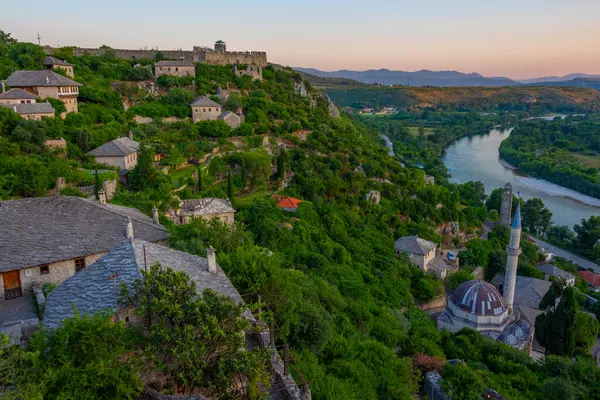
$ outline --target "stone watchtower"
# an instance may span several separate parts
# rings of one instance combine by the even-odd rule
[[[499,221],[503,226],[510,227],[510,223],[512,207],[513,191],[511,184],[507,183],[504,187],[502,196],[500,212]]]
[[[220,53],[225,53],[227,52],[226,48],[226,44],[224,41],[220,40],[218,40],[215,44],[214,48],[215,52]]]

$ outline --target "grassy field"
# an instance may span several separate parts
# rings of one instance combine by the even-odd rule
[[[419,128],[418,126],[409,126],[408,129],[411,135],[414,136],[418,136],[418,132]],[[434,128],[424,127],[424,131],[425,137],[434,133]]]
[[[586,167],[589,168],[593,168],[600,169],[600,156],[589,156],[576,153],[571,153],[571,155],[575,157],[578,161]]]
[[[175,171],[171,172],[171,177],[172,185],[174,189],[181,187],[183,183],[182,182],[185,178],[190,177],[191,177],[196,167],[192,166]]]

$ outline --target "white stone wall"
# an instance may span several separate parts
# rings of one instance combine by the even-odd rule
[[[195,66],[162,66],[160,67],[155,67],[155,76],[157,77],[161,75],[167,75],[180,77],[189,76],[195,76]]]
[[[205,220],[210,220],[215,218],[220,220],[221,222],[225,222],[230,224],[234,224],[234,215],[233,211],[228,213],[222,213],[206,215],[184,215],[176,216],[174,221],[177,225],[190,223],[194,218],[201,218]]]
[[[217,107],[215,106],[211,107],[197,106],[193,106],[192,109],[192,118],[193,122],[201,121],[206,120],[216,120],[222,113],[222,107]]]
[[[110,165],[113,166],[119,167],[119,169],[128,169],[126,168],[128,164],[126,160],[126,157],[102,157],[96,156],[95,159],[97,163]],[[137,155],[136,157],[136,163],[137,161]]]
[[[28,292],[34,284],[57,283],[64,281],[75,274],[75,263],[74,259],[55,262],[49,264],[49,273],[44,275],[40,275],[40,266],[36,266],[25,268],[20,270],[21,289],[24,296],[29,295]],[[99,259],[103,255],[107,253],[104,252],[85,257],[86,263],[86,267],[89,266]],[[4,292],[3,281],[0,275],[0,301],[5,301]]]
[[[58,92],[58,88],[56,87],[50,87],[40,86],[33,89],[38,94],[38,96],[42,99],[49,97],[58,99],[59,97]]]

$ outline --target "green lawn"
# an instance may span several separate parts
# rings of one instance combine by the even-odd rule
[[[192,166],[171,172],[170,173],[172,185],[174,189],[178,188],[182,185],[181,181],[185,179],[183,178],[191,177],[196,167]]]
[[[418,136],[418,132],[419,128],[418,126],[409,126],[408,129],[409,131],[412,136]],[[424,130],[425,136],[430,135],[434,133],[434,128],[424,127]]]

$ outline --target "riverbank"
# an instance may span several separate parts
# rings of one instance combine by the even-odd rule
[[[453,140],[449,146],[444,149],[442,160],[446,168],[451,175],[450,181],[459,184],[471,181],[479,181],[483,183],[487,194],[490,194],[492,190],[503,187],[507,182],[511,183],[515,192],[520,192],[523,199],[536,198],[541,198],[553,214],[552,220],[555,224],[571,226],[580,223],[582,218],[587,219],[591,216],[600,214],[600,204],[594,199],[558,185],[524,175],[516,169],[500,160],[499,155],[499,145],[510,135],[510,129],[501,130],[493,129],[489,132],[479,135],[471,135]]]
[[[534,178],[521,171],[506,161],[499,158],[500,163],[505,167],[513,170],[516,175],[516,179],[528,187],[538,189],[555,196],[567,198],[581,203],[587,205],[600,208],[600,199],[595,198],[565,187],[560,185],[558,185],[543,179]]]

